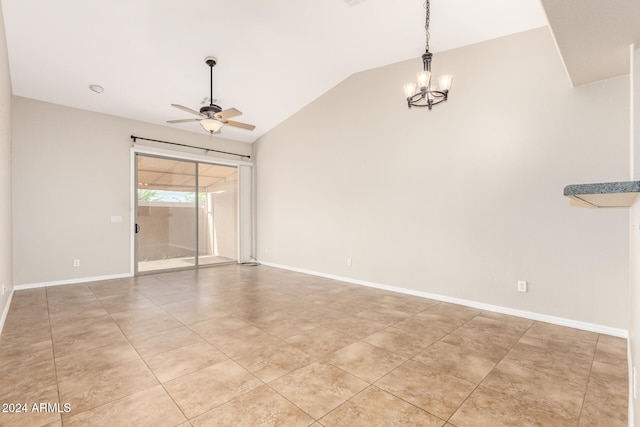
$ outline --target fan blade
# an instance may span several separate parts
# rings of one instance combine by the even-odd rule
[[[181,123],[194,122],[198,122],[202,119],[198,119],[194,118],[192,119],[188,119],[170,120],[166,122],[168,123]]]
[[[234,121],[228,121],[227,120],[226,125],[230,126],[244,129],[249,130],[251,131],[255,129],[255,126],[250,124],[243,123]]]
[[[225,120],[228,118],[235,117],[235,116],[242,115],[242,112],[234,108],[230,108],[215,114],[214,115],[216,119]]]
[[[177,104],[171,104],[171,106],[196,115],[200,116],[204,116],[204,115],[197,111],[181,105]]]

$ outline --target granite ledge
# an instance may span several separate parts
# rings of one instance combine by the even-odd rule
[[[593,207],[628,207],[632,205],[640,192],[640,181],[625,181],[621,182],[598,183],[569,185],[564,188],[564,195],[573,199],[587,204]]]

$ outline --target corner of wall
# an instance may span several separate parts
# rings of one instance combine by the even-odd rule
[[[9,64],[1,0],[0,1],[0,136],[0,287],[3,291],[0,295],[0,334],[8,313],[14,287],[13,285],[12,230],[12,164],[11,160],[12,136],[11,116],[12,102],[12,90],[9,69]]]

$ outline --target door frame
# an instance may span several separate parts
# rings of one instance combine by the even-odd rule
[[[253,207],[254,189],[253,176],[253,163],[248,161],[191,153],[148,146],[136,142],[131,145],[130,156],[131,181],[130,190],[130,272],[132,276],[138,275],[137,266],[137,253],[135,228],[137,219],[137,154],[180,160],[234,167],[238,167],[237,228],[237,263],[249,262],[253,259],[255,251],[254,226],[255,221]],[[194,268],[198,268],[197,263]]]

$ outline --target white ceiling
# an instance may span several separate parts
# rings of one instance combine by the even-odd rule
[[[259,137],[353,73],[413,58],[418,69],[421,65],[419,57],[424,51],[424,17],[423,0],[234,0],[1,0],[5,21],[12,86],[15,95],[203,133],[198,123],[167,125],[165,120],[190,118],[189,114],[171,107],[171,102],[197,109],[209,92],[209,68],[203,61],[206,56],[217,56],[218,64],[214,69],[214,96],[223,109],[234,107],[245,113],[236,120],[257,125],[253,132],[225,127],[221,136],[238,141],[252,142]],[[431,0],[431,49],[434,53],[546,25],[547,19],[539,0]],[[92,83],[104,86],[104,93],[97,94],[87,89]]]
[[[630,45],[640,42],[640,0],[541,0],[556,42],[573,85],[577,86],[612,77],[628,74],[630,70]]]

